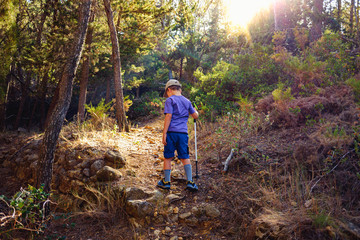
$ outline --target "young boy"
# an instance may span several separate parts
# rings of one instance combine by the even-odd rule
[[[166,83],[164,97],[168,97],[165,103],[164,111],[165,117],[162,141],[164,145],[164,178],[158,182],[157,186],[166,189],[170,189],[171,161],[175,156],[174,152],[177,151],[178,157],[183,163],[187,181],[187,189],[193,191],[197,191],[198,189],[197,185],[193,182],[192,175],[192,167],[189,159],[188,136],[187,122],[190,114],[194,119],[198,119],[198,112],[193,107],[191,103],[188,99],[181,95],[181,83],[173,78]]]

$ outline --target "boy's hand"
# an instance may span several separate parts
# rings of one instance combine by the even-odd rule
[[[163,141],[164,146],[168,145],[167,144],[166,138],[166,134],[163,134],[162,143]]]

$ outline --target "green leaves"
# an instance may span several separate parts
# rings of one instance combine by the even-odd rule
[[[0,222],[2,226],[15,226],[15,229],[23,229],[27,230],[40,232],[43,230],[44,218],[44,210],[49,194],[44,191],[44,186],[43,185],[38,189],[28,184],[28,187],[17,192],[11,199],[7,199],[4,195],[0,196],[1,200],[6,203],[9,208],[8,211],[8,217],[2,218]]]

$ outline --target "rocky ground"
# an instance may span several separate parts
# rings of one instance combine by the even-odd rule
[[[128,133],[120,133],[112,130],[84,131],[71,124],[63,129],[55,156],[53,184],[53,219],[42,235],[35,238],[52,239],[270,239],[360,239],[359,205],[360,189],[358,157],[359,124],[360,110],[353,100],[348,88],[331,88],[318,96],[297,99],[291,102],[291,109],[300,109],[299,113],[288,111],[279,112],[273,100],[265,99],[256,107],[258,111],[249,123],[248,118],[226,116],[215,123],[198,122],[199,179],[195,179],[200,191],[194,193],[186,190],[182,164],[177,159],[173,161],[171,190],[163,190],[156,187],[157,181],[162,178],[162,145],[161,140],[163,119],[160,117],[134,128]],[[0,193],[9,196],[28,184],[33,184],[37,167],[39,142],[42,135],[12,132],[0,135],[0,171],[3,180],[0,186]],[[193,124],[189,123],[190,134],[191,158],[195,173]],[[223,164],[235,142],[235,153],[225,173]],[[24,233],[4,237],[14,237],[26,239]],[[261,111],[270,112],[268,119],[261,117]]]
[[[56,211],[57,216],[45,234],[54,238],[65,236],[69,239],[165,239],[222,238],[222,234],[213,232],[212,229],[220,224],[221,209],[214,200],[215,192],[208,188],[210,174],[214,171],[205,167],[202,160],[199,165],[200,178],[196,180],[200,190],[196,192],[190,192],[185,189],[184,171],[181,163],[178,159],[173,161],[171,190],[163,190],[156,187],[156,183],[162,178],[162,145],[161,140],[163,119],[159,118],[152,121],[141,127],[133,128],[130,133],[125,133],[98,131],[83,133],[77,133],[65,127],[61,135],[56,154],[54,165],[54,174],[52,187],[57,200]],[[34,134],[20,133],[2,135],[1,160],[2,165],[1,172],[7,177],[0,189],[1,193],[10,196],[23,186],[27,184],[34,184],[38,158],[38,149],[41,136]],[[110,200],[122,206],[103,207],[99,201],[92,199],[97,193],[110,191],[109,195],[103,197],[114,198]],[[67,219],[64,213],[70,211],[79,212]],[[217,169],[217,174],[221,175],[221,170]],[[123,208],[120,212],[117,208]],[[69,225],[73,227],[61,227]]]

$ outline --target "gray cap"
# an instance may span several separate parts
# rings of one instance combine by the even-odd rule
[[[171,79],[166,83],[164,97],[168,97],[167,94],[167,89],[172,86],[177,86],[182,87],[181,83],[177,80],[175,79]]]

